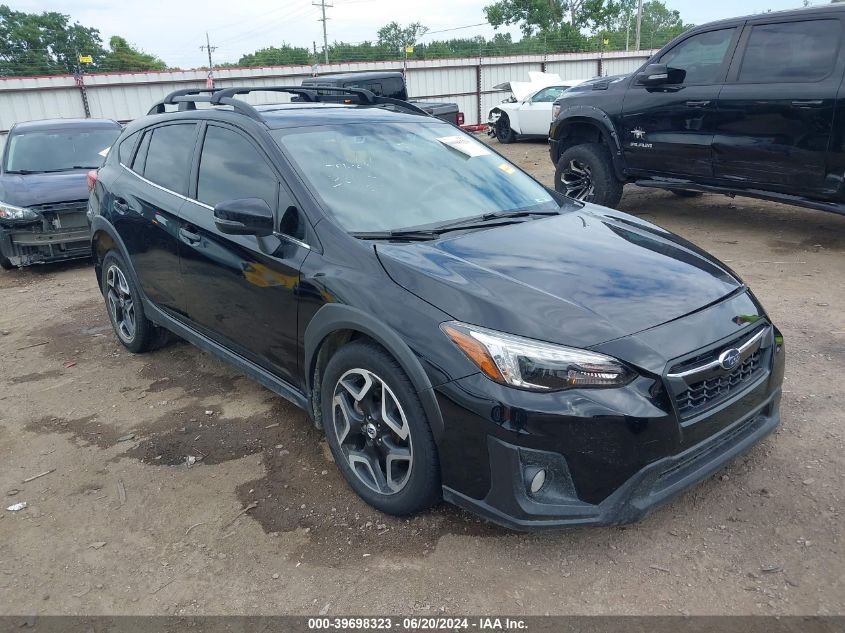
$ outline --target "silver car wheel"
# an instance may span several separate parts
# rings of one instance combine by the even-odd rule
[[[333,402],[332,429],[343,457],[356,477],[369,488],[382,495],[392,495],[401,491],[408,483],[413,465],[413,449],[409,423],[401,404],[389,386],[378,376],[369,370],[357,368],[345,372],[338,381],[333,392]]]

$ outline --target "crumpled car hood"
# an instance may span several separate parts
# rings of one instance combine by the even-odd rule
[[[0,201],[22,207],[59,202],[82,200],[88,199],[87,182],[87,170],[47,174],[31,174],[27,175],[7,174],[0,176]]]

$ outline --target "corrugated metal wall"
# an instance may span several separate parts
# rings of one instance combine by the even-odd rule
[[[556,72],[564,79],[578,79],[604,75],[631,72],[643,64],[653,51],[634,52],[572,53],[409,61],[407,76],[409,94],[414,98],[456,102],[465,114],[467,124],[483,123],[487,111],[508,94],[492,90],[492,86],[511,80],[527,80],[528,71]],[[85,84],[91,117],[126,121],[144,115],[152,104],[171,91],[182,88],[205,86],[205,70],[86,75]],[[0,78],[0,138],[15,122],[49,118],[85,117],[81,92],[71,76]],[[224,87],[255,85],[299,85],[303,78],[313,74],[310,65],[242,69],[219,69],[215,71],[216,85]],[[342,63],[319,66],[319,73],[354,72],[374,70],[401,70],[401,61]],[[251,103],[278,103],[279,95],[259,94],[248,96]]]

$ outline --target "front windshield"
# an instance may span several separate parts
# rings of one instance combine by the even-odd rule
[[[327,211],[349,232],[379,232],[437,225],[475,216],[519,210],[556,210],[559,206],[542,186],[483,144],[457,129],[442,124],[423,122],[415,123],[366,122],[350,124],[279,130],[273,132],[276,140],[294,162],[315,193],[320,197]]]
[[[10,173],[37,173],[67,171],[75,169],[92,169],[101,166],[107,152],[121,131],[117,127],[86,130],[50,130],[27,132],[12,135],[7,142],[5,172]]]

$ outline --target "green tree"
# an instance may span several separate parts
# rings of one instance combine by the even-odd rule
[[[13,76],[47,74],[63,74],[73,72],[78,62],[78,54],[91,55],[98,61],[105,54],[98,30],[85,27],[76,22],[71,24],[69,16],[57,12],[29,13],[15,11],[4,5],[0,5],[0,76]]]
[[[400,26],[397,22],[393,21],[378,30],[378,45],[397,53],[402,50],[407,46],[413,46],[421,36],[428,32],[429,29],[418,22],[410,24],[404,27]]]
[[[489,23],[495,27],[514,24],[518,24],[524,35],[529,36],[539,33],[559,31],[566,24],[578,28],[589,28],[606,20],[608,15],[612,15],[619,11],[620,0],[499,0],[494,3],[484,7],[484,13]]]
[[[99,69],[111,72],[135,72],[155,70],[163,70],[167,68],[166,63],[159,58],[134,48],[121,36],[112,36],[109,41],[109,50],[97,64]]]
[[[641,27],[641,48],[659,48],[693,26],[692,24],[685,24],[681,18],[679,11],[670,9],[660,0],[652,0],[644,3]]]
[[[313,59],[311,52],[307,48],[295,47],[283,42],[280,47],[270,47],[262,49],[250,54],[243,55],[240,59],[234,66],[245,67],[272,66],[311,64]]]

